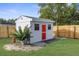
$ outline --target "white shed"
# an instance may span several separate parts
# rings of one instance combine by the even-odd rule
[[[32,31],[31,36],[34,36],[30,38],[30,42],[31,44],[36,42],[49,40],[54,38],[53,27],[53,23],[55,22],[48,19],[45,19],[32,17],[21,15],[23,16],[18,17],[16,21],[15,20],[16,25],[16,29],[17,31],[20,26],[22,29],[26,28],[24,27],[28,25],[29,28],[30,26],[31,33]]]

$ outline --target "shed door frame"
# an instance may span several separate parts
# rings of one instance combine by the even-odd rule
[[[46,41],[46,24],[42,24],[42,41]]]

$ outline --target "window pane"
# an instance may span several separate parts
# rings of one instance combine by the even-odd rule
[[[48,24],[48,30],[51,30],[51,24]]]
[[[35,24],[35,30],[39,30],[39,24]]]

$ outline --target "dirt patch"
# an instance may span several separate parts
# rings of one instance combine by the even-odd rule
[[[41,49],[43,47],[37,46],[27,45],[15,44],[6,44],[6,46],[5,44],[3,48],[9,51],[35,51]]]

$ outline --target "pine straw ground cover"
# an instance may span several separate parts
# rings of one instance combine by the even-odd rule
[[[46,46],[39,50],[35,51],[28,51],[30,52],[24,51],[8,51],[3,48],[4,45],[11,43],[11,39],[8,38],[4,39],[0,39],[0,55],[5,56],[28,56],[26,55],[31,56],[38,56],[36,55],[40,56],[44,55],[42,56],[73,56],[71,55],[76,56],[74,55],[79,56],[79,40],[75,39],[71,39],[65,38],[67,39],[61,38],[57,38],[59,39],[55,40],[52,42],[46,45]]]

